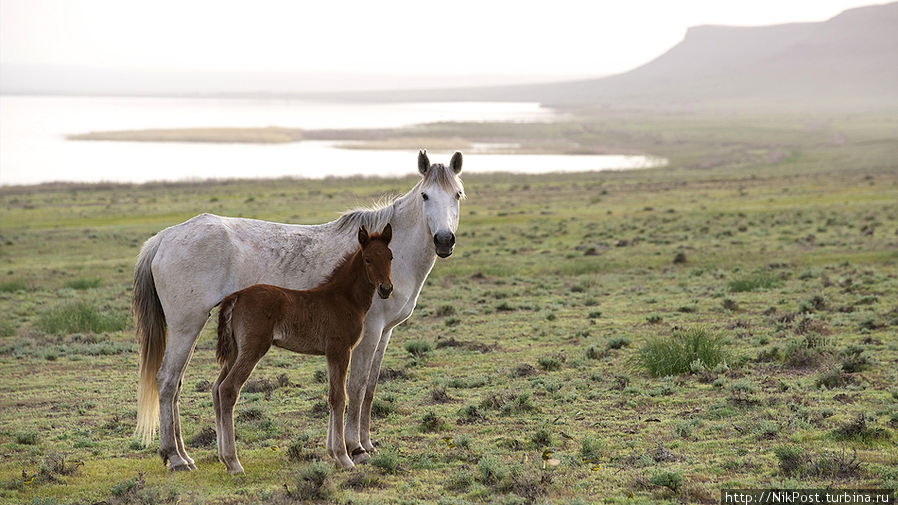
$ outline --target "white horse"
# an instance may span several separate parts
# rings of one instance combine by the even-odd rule
[[[339,259],[357,245],[356,235],[360,225],[379,230],[389,222],[393,227],[393,296],[388,299],[376,298],[366,316],[362,339],[351,355],[345,442],[355,463],[364,462],[375,449],[370,440],[371,406],[383,357],[394,327],[410,317],[422,287],[438,256],[445,258],[453,253],[459,216],[459,200],[465,196],[461,180],[462,154],[456,151],[448,166],[430,163],[425,151],[418,155],[418,169],[423,177],[410,191],[379,208],[350,211],[334,221],[319,225],[292,225],[203,214],[162,231],[145,242],[137,260],[132,301],[140,350],[140,376],[138,394],[137,432],[148,446],[159,426],[161,456],[171,471],[196,469],[194,462],[188,455],[182,439],[178,406],[182,378],[200,333],[212,310],[226,295],[260,282],[295,289],[309,289],[321,283]]]

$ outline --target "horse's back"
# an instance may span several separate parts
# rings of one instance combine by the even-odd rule
[[[211,214],[201,214],[182,223],[170,227],[160,232],[160,243],[152,265],[153,273],[159,295],[167,314],[173,311],[205,314],[227,295],[256,283],[266,283],[304,288],[319,280],[308,278],[320,270],[308,259],[315,257],[316,241],[321,240],[321,234],[313,231],[315,227],[283,224],[251,219],[223,217]]]

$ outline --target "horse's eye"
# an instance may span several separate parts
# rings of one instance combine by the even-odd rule
[[[457,200],[459,200],[461,196],[461,192],[457,192],[455,196]]]
[[[370,258],[364,258],[365,263],[366,263],[370,264],[371,262]]]
[[[426,193],[422,193],[422,197],[424,201],[426,201],[430,198],[429,197]]]

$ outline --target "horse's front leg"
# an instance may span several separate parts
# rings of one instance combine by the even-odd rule
[[[373,452],[373,446],[365,447],[361,442],[360,422],[362,409],[369,380],[372,361],[378,347],[382,332],[382,324],[366,319],[362,339],[352,351],[347,391],[348,405],[344,432],[347,450],[353,455],[353,462],[362,463],[369,459],[368,452]]]
[[[360,440],[363,448],[370,453],[376,451],[370,437],[370,427],[372,407],[375,392],[382,362],[387,346],[391,337],[392,328],[384,330],[371,361],[368,379],[365,389],[360,411],[360,421],[359,428]]]
[[[352,469],[355,465],[348,455],[346,447],[343,428],[344,424],[344,413],[346,405],[346,378],[350,360],[350,349],[332,354],[327,357],[328,365],[328,400],[330,415],[328,444],[328,453],[336,459],[338,465],[343,469]]]

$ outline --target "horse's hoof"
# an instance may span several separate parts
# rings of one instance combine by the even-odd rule
[[[375,444],[371,442],[366,443],[368,444],[364,443],[362,445],[363,449],[367,452],[371,454],[376,453],[377,451]]]
[[[353,463],[357,465],[362,464],[366,464],[370,458],[369,454],[364,449],[358,448],[352,452],[351,457]]]
[[[192,468],[186,464],[179,464],[177,465],[173,465],[168,468],[169,472],[188,471],[188,472],[196,468]]]
[[[197,467],[195,463],[192,462],[188,464],[189,469],[192,470],[197,470]]]
[[[243,467],[242,469],[242,465],[232,469],[228,469],[227,472],[228,474],[235,475],[243,474],[245,473]]]

